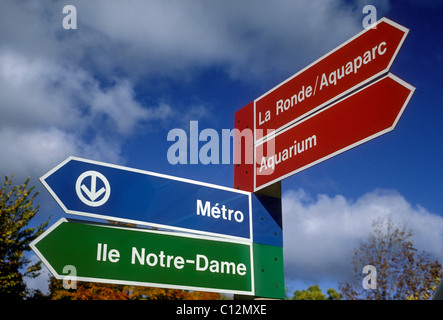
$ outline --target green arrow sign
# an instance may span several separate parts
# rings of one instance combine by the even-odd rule
[[[256,294],[254,278],[254,273],[264,272],[260,265],[254,266],[253,256],[256,245],[249,242],[243,242],[167,232],[87,223],[72,222],[62,218],[32,243],[31,247],[57,279],[62,279],[67,275],[63,270],[67,265],[75,268],[77,280],[134,285],[220,292],[242,294]],[[280,285],[276,295],[280,296],[284,283],[270,285],[273,291]],[[277,256],[267,259],[260,255],[259,264],[277,260]],[[262,295],[276,296],[274,292]],[[275,248],[270,246],[258,245],[260,247]],[[258,284],[261,289],[264,284]],[[275,250],[282,250],[279,246]],[[269,291],[265,288],[262,292]]]

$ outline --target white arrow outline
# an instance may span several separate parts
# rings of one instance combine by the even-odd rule
[[[76,191],[77,195],[81,201],[87,205],[95,207],[103,205],[109,198],[111,190],[110,185],[108,181],[104,175],[96,171],[91,170],[83,173],[79,176],[76,182]],[[102,180],[105,186],[100,189],[101,190],[96,191],[96,183],[97,177]],[[85,178],[91,176],[91,187],[89,190],[82,182]],[[94,201],[104,193],[106,193],[100,201]],[[81,191],[83,190],[90,200],[86,199]]]
[[[152,227],[195,233],[215,237],[220,237],[226,239],[230,239],[247,243],[252,242],[253,236],[252,201],[252,193],[246,191],[199,181],[143,170],[119,165],[106,163],[99,161],[77,157],[78,156],[70,156],[39,178],[39,180],[63,210],[67,214],[77,215],[90,218],[110,220],[126,223],[130,223]],[[227,191],[241,195],[246,195],[248,198],[248,202],[249,230],[250,234],[248,238],[236,236],[231,236],[214,232],[210,232],[162,224],[145,221],[122,218],[107,215],[84,210],[82,211],[69,209],[46,181],[49,177],[68,164],[72,161],[79,162],[83,164],[91,164],[107,168],[111,168],[146,175],[202,186]]]

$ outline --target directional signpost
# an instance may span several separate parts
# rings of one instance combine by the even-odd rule
[[[414,88],[391,74],[340,101],[301,121],[295,125],[279,133],[256,147],[256,155],[263,155],[258,159],[255,183],[256,188],[266,186],[305,169],[393,130],[414,92]],[[263,151],[270,142],[274,145],[275,152],[267,155]]]
[[[388,72],[396,56],[408,33],[407,29],[390,20],[384,18],[377,22],[376,27],[363,31],[266,93],[254,101],[255,130],[264,130],[263,137],[267,135],[267,130],[280,130],[315,112],[323,107]],[[256,135],[258,141],[261,135]]]
[[[39,179],[66,213],[89,217],[162,228],[181,232],[161,231],[96,225],[89,223],[75,223],[62,219],[32,243],[31,247],[56,277],[62,280],[64,266],[72,266],[76,268],[78,280],[203,290],[279,298],[284,298],[283,258],[281,216],[281,203],[265,195],[256,196],[248,192],[176,177],[74,157],[70,157]]]
[[[415,89],[408,84],[388,72],[408,33],[408,29],[386,18],[382,18],[371,28],[363,31],[249,104],[236,113],[236,153],[241,154],[253,153],[252,163],[243,162],[234,167],[234,186],[240,189],[255,192],[300,171],[390,131],[393,130],[410,99]],[[254,143],[253,150],[242,148],[243,130],[253,128]]]
[[[71,222],[65,219],[61,219],[30,244],[33,250],[59,280],[68,275],[63,271],[66,266],[75,266],[76,280],[130,285],[147,286],[210,291],[241,294],[256,294],[266,280],[261,274],[262,262],[268,255],[274,269],[282,268],[282,259],[278,261],[274,260],[274,252],[266,251],[270,246],[260,246],[224,239],[186,234],[87,223]],[[281,293],[277,290],[275,288],[266,294],[276,297],[281,297]],[[276,281],[283,288],[282,277],[275,279],[275,275],[272,281]]]
[[[75,268],[77,280],[111,283],[211,291],[284,299],[281,180],[394,129],[415,89],[404,81],[388,72],[408,32],[405,28],[383,17],[372,29],[365,30],[243,108],[235,114],[235,147],[236,159],[241,159],[243,132],[253,131],[252,145],[246,145],[244,153],[253,153],[253,163],[236,163],[234,173],[234,189],[75,157],[70,157],[39,179],[66,213],[165,229],[161,231],[131,227],[122,227],[61,219],[31,243],[31,247],[57,279],[63,279],[66,265]]]
[[[56,200],[66,213],[98,218],[185,231],[196,231],[203,234],[214,235],[230,238],[251,239],[251,194],[247,192],[146,171],[73,157],[70,157],[45,175],[40,180]]]

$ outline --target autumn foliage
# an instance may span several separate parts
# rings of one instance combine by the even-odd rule
[[[352,262],[354,273],[354,280],[340,285],[341,292],[346,300],[428,300],[432,298],[439,282],[443,277],[443,269],[438,260],[433,260],[428,252],[416,250],[413,240],[413,231],[404,225],[396,224],[390,216],[386,219],[377,219],[373,224],[373,230],[369,237],[360,243],[359,248],[355,250]],[[362,285],[362,268],[366,265],[374,265],[377,271],[376,289],[364,289]]]
[[[51,277],[49,288],[50,290],[49,298],[52,300],[216,300],[221,298],[220,294],[216,293],[193,291],[192,292],[175,289],[171,289],[147,287],[128,286],[87,282],[77,282],[77,289],[64,289],[62,281]]]

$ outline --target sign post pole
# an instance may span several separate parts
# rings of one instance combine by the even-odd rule
[[[234,295],[234,300],[244,300],[269,299],[270,296],[278,297],[277,299],[284,299],[284,276],[283,253],[283,247],[257,243],[253,243],[254,261],[255,289],[255,296],[239,294]],[[263,204],[268,213],[272,213],[272,217],[277,223],[281,225],[282,216],[281,195],[281,181],[255,192],[254,196]],[[257,219],[262,221],[262,216]],[[254,211],[252,215],[257,215]]]

